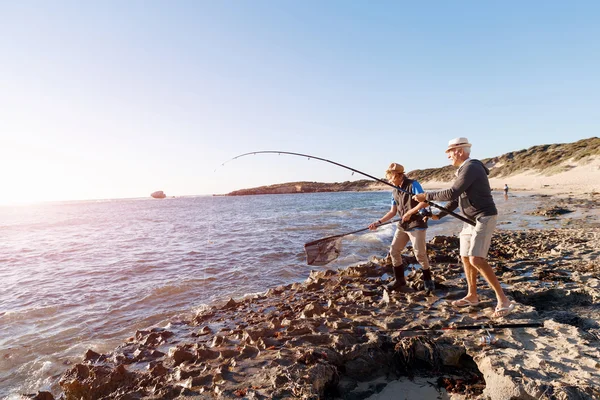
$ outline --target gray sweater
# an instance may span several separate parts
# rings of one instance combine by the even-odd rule
[[[427,200],[432,200],[451,201],[445,207],[452,211],[456,209],[459,204],[463,214],[470,219],[475,220],[481,216],[489,216],[498,214],[491,192],[488,177],[489,171],[480,160],[469,159],[457,170],[457,177],[451,188],[444,190],[433,192],[428,192],[426,195]],[[443,211],[439,217],[446,215]]]

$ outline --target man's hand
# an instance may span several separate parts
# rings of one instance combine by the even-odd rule
[[[417,201],[418,202],[425,202],[426,200],[426,195],[425,193],[421,193],[413,196],[413,200]]]
[[[370,231],[371,230],[373,231],[378,229],[376,228],[380,225],[379,221],[371,223],[368,227]]]
[[[428,219],[434,220],[438,220],[440,219],[438,215],[436,214],[434,214],[429,217],[427,217],[427,216],[422,219],[424,220],[422,221],[427,222]]]
[[[409,212],[408,212],[403,215],[402,220],[404,222],[409,222],[413,214],[412,214]]]

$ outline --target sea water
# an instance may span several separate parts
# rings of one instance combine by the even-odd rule
[[[170,320],[186,316],[214,302],[265,291],[271,287],[305,280],[313,269],[336,269],[366,261],[372,256],[385,256],[395,228],[390,224],[373,232],[367,231],[344,237],[341,256],[325,267],[307,267],[303,247],[306,242],[363,228],[384,215],[390,208],[390,191],[246,196],[234,197],[218,196],[71,202],[0,208],[0,397],[18,398],[18,394],[33,393],[43,389],[59,394],[58,380],[63,372],[81,359],[87,348],[101,353],[110,351],[140,329],[163,324]],[[495,197],[501,212],[500,220],[504,229],[519,229],[523,222],[522,211],[535,207],[530,197],[516,195],[507,200],[499,192]],[[451,217],[430,223],[427,238],[442,234],[456,234],[463,223]],[[533,224],[536,217],[528,217]]]

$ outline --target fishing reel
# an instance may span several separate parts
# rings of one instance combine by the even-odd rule
[[[430,217],[434,214],[428,209],[424,208],[420,210],[419,209],[419,214],[420,213],[422,217]]]
[[[481,346],[487,346],[496,344],[498,340],[488,329],[483,329],[484,333],[478,338],[478,344]]]

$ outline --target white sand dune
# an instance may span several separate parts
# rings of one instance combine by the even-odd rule
[[[568,160],[559,166],[554,168],[554,170],[563,169],[565,171],[552,174],[536,171],[525,172],[507,177],[495,178],[490,178],[490,184],[493,190],[501,191],[506,183],[509,187],[509,190],[521,190],[531,191],[544,194],[576,194],[581,195],[595,193],[600,193],[600,157],[595,157],[577,161]],[[440,188],[446,188],[451,186],[452,182],[428,181],[422,181],[425,191]]]

